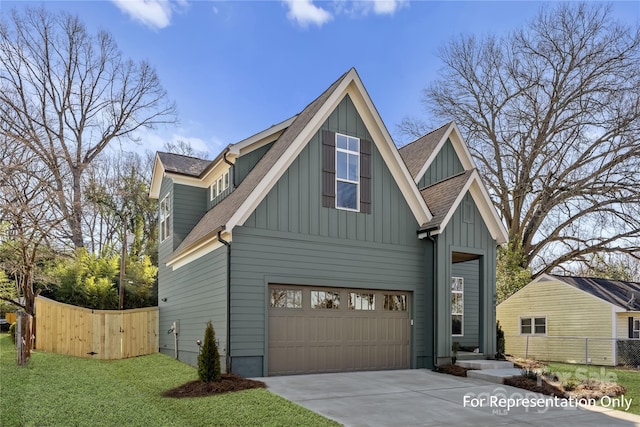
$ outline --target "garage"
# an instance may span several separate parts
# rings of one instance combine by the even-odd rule
[[[270,284],[268,306],[268,375],[285,375],[292,374],[409,368],[411,331],[410,308],[410,293],[407,292]]]

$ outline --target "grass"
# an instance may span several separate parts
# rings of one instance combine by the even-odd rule
[[[568,379],[572,379],[579,382],[586,379],[593,379],[616,382],[626,388],[625,398],[632,400],[629,412],[640,416],[640,371],[636,370],[594,366],[590,366],[555,363],[552,362],[547,365],[547,370],[557,374],[563,378]]]
[[[21,368],[15,364],[15,349],[8,334],[0,334],[0,426],[18,426],[218,426],[262,425],[269,426],[300,425],[311,426],[333,426],[337,424],[296,404],[288,401],[264,389],[256,389],[208,397],[177,399],[161,397],[163,391],[198,378],[194,368],[161,354],[157,354],[118,361],[103,361],[77,358],[49,353],[34,352],[28,366]]]

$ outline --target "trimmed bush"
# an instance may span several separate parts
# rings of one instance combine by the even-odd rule
[[[198,357],[198,374],[201,381],[206,382],[219,382],[221,379],[220,357],[215,337],[215,333],[211,321],[209,321],[206,326],[204,339]]]
[[[496,326],[496,339],[497,347],[496,360],[503,360],[505,359],[504,355],[505,351],[505,335],[498,320]]]

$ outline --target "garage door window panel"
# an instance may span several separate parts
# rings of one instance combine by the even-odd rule
[[[384,296],[384,304],[383,309],[387,311],[407,311],[407,299],[406,295],[390,295],[388,294]]]
[[[369,293],[359,293],[349,292],[349,310],[375,310],[375,294]]]
[[[302,291],[293,289],[271,289],[270,296],[270,308],[279,308],[302,309]]]
[[[311,308],[318,309],[340,309],[340,295],[338,292],[320,291],[312,290],[310,293],[311,299]]]

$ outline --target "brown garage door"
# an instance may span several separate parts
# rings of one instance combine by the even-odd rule
[[[410,355],[410,330],[409,293],[405,292],[282,285],[269,285],[269,337],[268,353],[269,375],[408,368]]]

